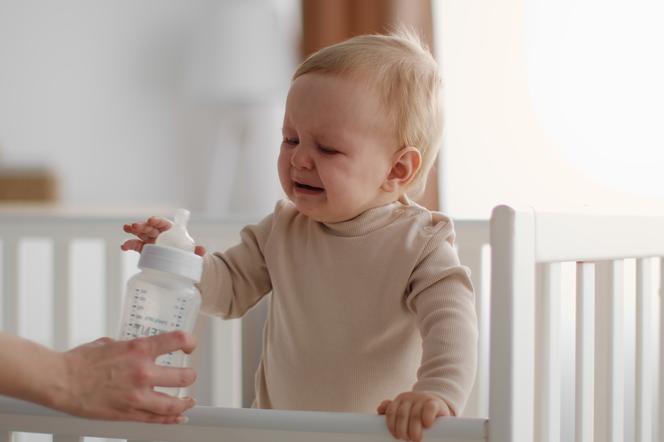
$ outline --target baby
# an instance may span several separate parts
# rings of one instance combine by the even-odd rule
[[[417,442],[438,416],[456,416],[463,410],[476,373],[477,328],[473,292],[468,269],[461,265],[453,247],[455,234],[451,220],[442,214],[425,209],[408,198],[421,192],[441,142],[442,118],[439,93],[441,85],[436,62],[415,36],[403,32],[390,35],[363,35],[323,49],[306,59],[294,73],[286,104],[278,168],[281,185],[288,198],[277,203],[273,212],[257,224],[243,228],[240,243],[224,252],[205,254],[201,288],[203,312],[227,318],[241,317],[269,292],[273,292],[264,331],[263,355],[255,377],[255,407],[276,409],[375,412],[386,415],[388,428],[394,437]],[[125,231],[139,236],[122,244],[124,250],[139,250],[170,226],[166,220],[151,217],[147,222],[125,225]]]

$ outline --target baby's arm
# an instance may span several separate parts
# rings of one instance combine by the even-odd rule
[[[203,271],[201,280],[198,286],[202,296],[202,312],[221,316],[226,319],[241,317],[266,294],[271,291],[271,284],[263,253],[263,249],[271,232],[273,213],[257,224],[246,226],[241,232],[241,242],[226,251],[207,255],[204,247],[196,246],[195,253],[203,257]],[[170,220],[157,217],[151,217],[144,222],[125,224],[123,230],[138,237],[124,242],[121,247],[125,251],[132,250],[141,252],[145,244],[153,244],[158,236],[173,226]]]
[[[435,416],[456,416],[461,412],[470,392],[475,375],[477,360],[477,321],[474,304],[474,293],[467,269],[460,265],[451,243],[451,225],[447,235],[441,242],[441,235],[445,235],[444,230],[435,235],[424,250],[421,261],[414,270],[409,281],[410,291],[407,295],[407,305],[416,316],[422,338],[422,362],[417,374],[418,379],[411,391],[400,394],[392,401],[384,401],[378,409],[379,413],[384,412],[390,430],[395,437],[410,440],[420,440],[422,428],[426,428],[433,422],[430,418],[435,410]]]
[[[265,257],[265,250],[271,231],[273,214],[257,224],[246,226],[240,233],[241,239],[239,243],[223,252],[218,252],[206,255],[203,264],[203,276],[199,285],[203,300],[202,311],[228,319],[241,317],[265,295],[273,289]]]

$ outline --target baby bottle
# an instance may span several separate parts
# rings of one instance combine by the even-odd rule
[[[175,330],[193,331],[201,302],[200,294],[194,284],[200,281],[202,269],[202,258],[194,253],[195,243],[188,233],[186,228],[190,213],[184,209],[177,209],[172,227],[159,235],[154,245],[144,245],[138,264],[141,271],[128,280],[120,328],[119,339],[126,340],[163,333]],[[165,366],[184,367],[188,361],[183,351],[176,351],[159,356],[156,360],[157,364]],[[160,387],[156,390],[179,397],[183,389]]]

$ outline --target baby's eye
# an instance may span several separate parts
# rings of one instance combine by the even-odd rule
[[[318,147],[319,151],[327,155],[331,155],[339,153],[338,151],[333,148],[319,145]]]
[[[283,139],[283,143],[294,146],[298,144],[299,144],[299,140],[296,138],[292,138],[284,137]]]

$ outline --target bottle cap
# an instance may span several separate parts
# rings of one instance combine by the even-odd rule
[[[203,261],[201,257],[191,252],[182,250],[174,247],[152,244],[146,244],[143,249],[137,266],[142,269],[147,268],[161,271],[187,278],[197,283],[200,282],[202,271]]]

